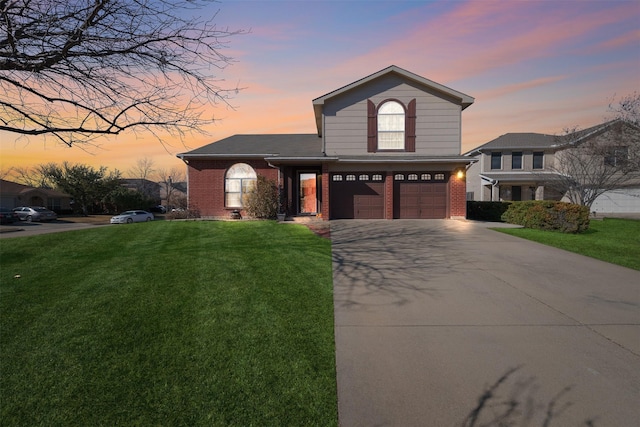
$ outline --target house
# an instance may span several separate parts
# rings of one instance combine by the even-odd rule
[[[580,167],[585,167],[590,171],[582,173],[582,182],[587,186],[590,179],[595,189],[603,178],[609,179],[615,171],[616,163],[637,160],[639,153],[639,129],[633,125],[619,120],[614,120],[561,136],[536,133],[507,133],[464,154],[477,160],[467,171],[467,200],[485,201],[558,200],[571,201],[567,192],[567,175],[577,175],[577,170],[568,163],[579,158]],[[636,173],[620,181],[619,188],[605,192],[596,198],[590,209],[595,212],[618,213],[640,213],[640,176]],[[589,155],[582,149],[589,145]],[[620,132],[626,133],[623,138],[618,137]],[[566,168],[574,168],[571,172]]]
[[[177,155],[187,164],[189,208],[198,209],[203,217],[229,217],[234,210],[243,210],[246,193],[252,190],[258,174],[276,182],[283,191],[283,208],[289,216],[308,215],[331,219],[453,218],[466,216],[466,184],[463,171],[475,159],[461,155],[461,113],[475,101],[472,97],[395,66],[391,66],[315,99],[312,103],[317,133],[310,134],[271,134],[235,135],[185,153]]]
[[[59,213],[70,212],[72,199],[70,195],[61,192],[56,190],[32,187],[10,181],[0,179],[0,205],[5,208],[10,209],[20,206],[42,206]]]
[[[121,185],[126,188],[133,191],[137,191],[147,197],[151,199],[155,200],[159,203],[161,199],[161,184],[147,179],[137,178],[125,178],[121,180]]]

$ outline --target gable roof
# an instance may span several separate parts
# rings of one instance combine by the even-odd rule
[[[33,187],[11,181],[0,179],[0,193],[6,195],[24,195],[36,191],[40,192],[50,197],[71,197],[71,196],[58,190],[42,188]]]
[[[264,134],[244,135],[234,135],[191,151],[177,155],[180,159],[199,158],[243,158],[288,157],[322,157],[322,139],[315,134]]]
[[[521,149],[548,149],[559,150],[577,145],[586,140],[602,133],[620,120],[613,120],[564,135],[554,135],[535,133],[508,133],[475,148],[464,154],[465,156],[476,155],[484,151],[493,150],[512,149],[516,150]],[[620,122],[622,123],[629,124],[625,122]]]
[[[477,154],[483,151],[488,150],[513,149],[542,149],[551,147],[557,141],[556,136],[536,133],[507,133],[472,150],[464,155],[470,155]]]
[[[396,66],[392,65],[384,69],[356,81],[312,100],[313,104],[318,135],[321,135],[322,129],[322,111],[325,101],[332,98],[340,95],[355,88],[366,84],[382,76],[389,74],[397,74],[404,78],[458,100],[463,110],[469,106],[474,102],[474,98],[461,92],[452,89]]]

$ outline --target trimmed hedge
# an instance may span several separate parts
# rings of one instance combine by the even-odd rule
[[[467,201],[467,219],[485,221],[498,222],[502,222],[501,216],[508,208],[511,202],[490,201]]]
[[[502,216],[502,220],[509,223],[521,225],[525,227],[530,228],[554,231],[559,231],[565,233],[579,233],[589,229],[589,208],[585,206],[557,201],[542,201],[531,201],[513,202]]]

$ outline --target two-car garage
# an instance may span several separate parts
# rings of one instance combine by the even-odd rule
[[[389,176],[382,172],[368,173],[332,173],[330,179],[330,210],[332,219],[385,219],[386,198],[390,198],[393,218],[402,219],[440,219],[448,217],[448,182],[449,174],[442,172],[402,172],[394,173]],[[385,179],[393,179],[392,191],[390,195],[385,194]]]

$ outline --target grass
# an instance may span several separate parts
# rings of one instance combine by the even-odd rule
[[[264,426],[337,425],[331,262],[330,243],[301,226],[271,222],[156,222],[1,240],[0,253],[0,417],[2,425],[105,425]]]
[[[640,270],[640,220],[612,219],[607,218],[601,221],[590,221],[590,227],[586,232],[579,234],[569,234],[531,229],[495,229],[498,231],[559,248],[630,268]]]

